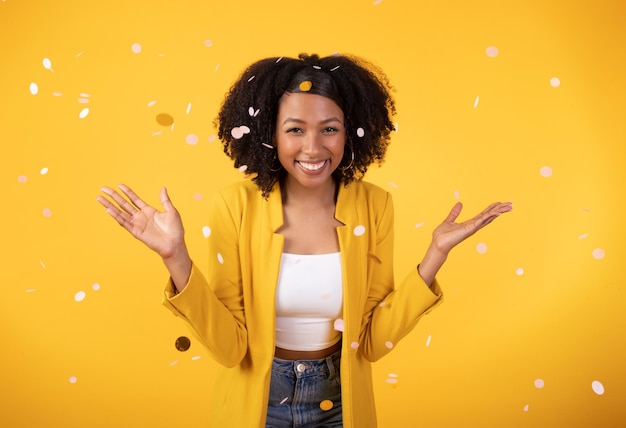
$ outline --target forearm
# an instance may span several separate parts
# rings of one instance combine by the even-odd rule
[[[418,272],[427,285],[430,287],[434,280],[436,275],[446,260],[448,254],[440,250],[433,244],[431,243],[422,261],[418,266]]]
[[[181,293],[188,283],[192,267],[192,262],[186,247],[184,245],[179,248],[170,256],[162,259],[167,269],[178,292]]]

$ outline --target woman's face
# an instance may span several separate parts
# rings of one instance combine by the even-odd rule
[[[345,139],[344,116],[343,112],[335,102],[328,98],[319,95],[303,93],[286,93],[281,99],[278,110],[276,129],[276,142],[279,161],[288,173],[287,182],[297,183],[304,187],[314,188],[318,186],[327,185],[332,181],[332,174],[341,162],[344,153]]]

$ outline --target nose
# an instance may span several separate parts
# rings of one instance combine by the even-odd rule
[[[301,151],[308,156],[313,158],[323,151],[323,146],[321,137],[316,133],[310,132],[305,136],[302,147]]]

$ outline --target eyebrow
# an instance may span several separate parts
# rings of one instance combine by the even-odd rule
[[[325,124],[333,122],[338,122],[343,124],[343,123],[339,118],[335,117],[330,117],[332,118],[328,118],[321,121],[320,124]],[[307,123],[304,120],[296,118],[288,118],[283,121],[282,125],[284,125],[289,122],[302,123]]]

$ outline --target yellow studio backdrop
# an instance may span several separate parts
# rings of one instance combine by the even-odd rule
[[[618,427],[626,423],[624,191],[626,176],[626,4],[622,1],[404,1],[398,0],[296,1],[35,1],[1,0],[0,5],[0,166],[3,283],[0,304],[0,427],[205,427],[216,366],[194,340],[184,353],[174,347],[176,339],[190,332],[159,303],[167,274],[159,259],[115,224],[95,200],[101,186],[124,182],[157,207],[159,187],[166,185],[185,222],[190,250],[201,267],[207,255],[204,230],[209,194],[242,177],[223,153],[212,123],[226,90],[247,64],[266,56],[296,56],[299,52],[352,53],[370,59],[385,70],[395,87],[399,112],[389,156],[382,168],[372,167],[367,178],[393,193],[396,209],[396,275],[412,269],[427,248],[431,232],[458,199],[464,202],[463,220],[495,200],[512,200],[516,208],[454,250],[439,276],[446,295],[444,304],[429,316],[388,356],[373,366],[380,427]],[[157,122],[159,113],[174,119],[172,125]]]

